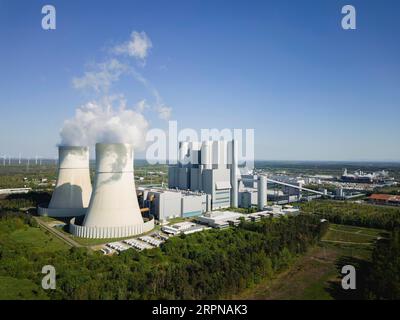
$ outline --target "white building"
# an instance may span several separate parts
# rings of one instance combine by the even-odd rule
[[[232,206],[237,206],[237,189],[239,172],[237,168],[237,157],[233,147],[233,141],[228,142],[226,141],[206,141],[202,142],[181,142],[179,146],[179,155],[178,164],[169,167],[168,176],[168,186],[171,188],[177,188],[181,190],[187,190],[203,192],[211,196],[211,210],[215,210]]]
[[[198,216],[210,210],[211,210],[211,196],[204,193],[156,187],[138,187],[137,191],[139,202],[141,207],[146,207],[150,209],[150,213],[160,221],[165,221],[172,218],[181,217],[191,217]]]

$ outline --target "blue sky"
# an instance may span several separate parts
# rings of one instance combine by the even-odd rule
[[[59,132],[65,120],[73,117],[77,107],[96,97],[96,93],[77,90],[73,85],[73,78],[82,76],[91,65],[110,59],[110,49],[128,40],[132,31],[145,32],[152,44],[144,65],[133,62],[136,70],[151,83],[171,110],[171,120],[178,120],[178,128],[255,128],[255,159],[295,160],[400,160],[400,20],[398,16],[400,1],[315,1],[204,1],[35,1],[0,1],[0,154],[52,157],[56,156],[56,146],[60,141]],[[155,98],[138,81],[123,75],[110,89],[110,93],[123,94],[131,106],[142,98],[151,102]],[[57,30],[46,31],[41,28],[41,7],[46,4],[55,5],[57,12]],[[346,4],[353,4],[357,11],[357,30],[344,31],[341,27],[341,7]],[[150,109],[144,112],[150,128],[166,126],[166,122]]]

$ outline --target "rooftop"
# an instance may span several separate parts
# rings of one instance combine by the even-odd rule
[[[392,201],[390,202],[400,202],[400,196],[388,194],[373,194],[368,198],[371,200]]]

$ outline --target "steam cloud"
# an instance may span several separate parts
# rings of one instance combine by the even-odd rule
[[[75,89],[84,90],[91,90],[103,97],[98,100],[93,100],[77,108],[74,117],[65,121],[60,133],[62,145],[73,146],[93,146],[96,142],[111,143],[127,143],[132,144],[134,148],[139,150],[144,149],[147,130],[149,125],[142,113],[148,109],[155,111],[159,118],[166,120],[170,117],[171,108],[165,105],[157,89],[144,77],[139,73],[131,63],[124,63],[118,60],[115,56],[125,56],[132,57],[144,67],[145,61],[152,46],[150,38],[143,32],[133,31],[129,40],[114,47],[110,52],[115,55],[104,62],[92,64],[89,70],[85,71],[83,76],[72,78],[72,84]],[[137,103],[135,110],[126,107],[126,102],[123,95],[110,95],[109,91],[113,84],[119,81],[122,75],[129,75],[147,89],[153,97],[155,104],[149,104],[144,98]]]
[[[125,101],[121,98],[106,98],[101,101],[91,101],[77,109],[74,118],[65,121],[60,133],[62,145],[77,146],[85,145],[92,146],[97,142],[110,143],[127,143],[132,144],[135,149],[142,150],[145,146],[145,137],[148,127],[148,123],[142,114],[139,112],[126,108]],[[117,109],[113,105],[116,100],[120,103]]]
[[[115,54],[121,54],[126,55],[140,59],[144,63],[149,51],[152,47],[152,43],[148,36],[147,36],[145,32],[141,32],[133,31],[131,34],[131,39],[128,41],[120,45],[117,45],[113,50]]]

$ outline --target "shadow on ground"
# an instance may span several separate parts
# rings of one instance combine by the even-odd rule
[[[342,288],[341,277],[334,281],[329,281],[326,290],[335,300],[360,300],[365,299],[365,291],[367,278],[370,265],[369,262],[355,257],[347,256],[342,256],[335,264],[339,275],[341,275],[341,271],[343,266],[347,265],[351,265],[355,267],[356,273],[356,289],[353,290],[351,289],[346,290]]]

